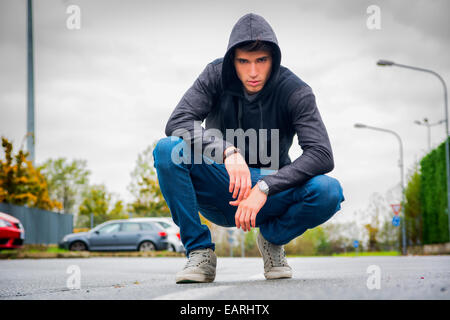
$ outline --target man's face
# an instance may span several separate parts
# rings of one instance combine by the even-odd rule
[[[248,94],[254,94],[258,92],[262,89],[269,78],[272,64],[272,58],[269,52],[265,51],[261,51],[247,52],[236,48],[235,53],[234,63],[237,75],[243,84],[245,89]]]

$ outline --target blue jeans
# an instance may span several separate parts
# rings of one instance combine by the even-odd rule
[[[173,220],[179,227],[182,242],[185,246],[187,255],[193,250],[203,248],[210,248],[214,250],[215,246],[211,239],[211,234],[207,226],[202,224],[199,217],[198,211],[207,219],[218,225],[226,227],[235,227],[235,214],[238,207],[230,205],[228,201],[234,201],[229,190],[229,176],[224,164],[218,164],[206,156],[196,155],[197,159],[202,159],[201,164],[195,164],[193,150],[181,138],[172,136],[160,139],[153,152],[154,162],[161,190],[171,212]],[[342,188],[337,180],[325,175],[319,175],[312,178],[302,185],[288,189],[268,197],[266,202],[259,212],[256,217],[256,224],[265,239],[274,244],[280,245],[285,244],[304,233],[308,229],[313,228],[327,221],[341,208],[340,204],[344,199]],[[249,167],[253,187],[260,178],[275,171]],[[190,150],[190,160],[183,164],[182,159],[187,159],[182,150]],[[172,160],[175,155],[176,161]]]

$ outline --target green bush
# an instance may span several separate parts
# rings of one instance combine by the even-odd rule
[[[409,175],[409,180],[405,190],[405,197],[404,210],[406,225],[406,234],[409,242],[408,243],[412,245],[419,245],[423,243],[423,229],[422,212],[423,212],[421,200],[421,179],[420,170],[417,165],[415,167],[410,176]]]
[[[331,254],[332,249],[330,244],[327,238],[327,234],[321,226],[312,229],[308,229],[305,233],[298,237],[294,239],[285,246],[285,250],[287,255],[299,255],[303,256],[326,255]]]
[[[449,229],[447,209],[447,191],[446,170],[445,147],[445,143],[442,143],[439,147],[433,150],[423,158],[420,163],[421,167],[420,192],[420,200],[422,208],[423,234],[423,244],[443,243],[449,241]]]

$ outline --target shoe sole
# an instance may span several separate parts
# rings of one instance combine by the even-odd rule
[[[265,273],[264,275],[267,280],[284,279],[292,278],[292,272],[268,272],[270,273]]]
[[[194,274],[186,274],[175,278],[177,279],[176,280],[176,283],[209,283],[214,281],[215,277],[205,277],[204,275]]]

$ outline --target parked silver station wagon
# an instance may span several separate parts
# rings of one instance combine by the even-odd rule
[[[125,220],[114,220],[108,221],[99,225],[87,232],[73,233],[65,236],[59,244],[59,247],[75,251],[81,251],[85,250],[94,251],[109,251],[134,250],[143,251],[166,250],[168,247],[168,233],[158,224],[150,221],[142,222],[131,221],[127,219]]]

